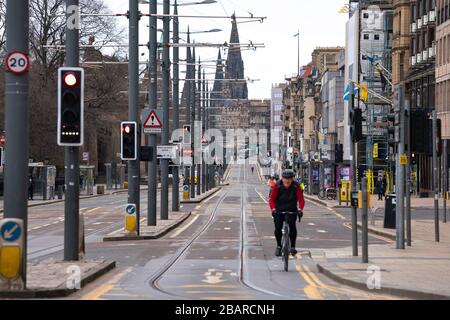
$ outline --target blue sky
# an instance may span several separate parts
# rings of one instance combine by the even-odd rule
[[[250,12],[257,16],[266,16],[267,20],[263,23],[247,23],[239,25],[241,42],[265,43],[266,48],[255,51],[245,51],[243,55],[247,77],[262,80],[249,85],[249,94],[251,98],[269,98],[271,86],[275,83],[284,82],[285,75],[290,75],[296,73],[297,65],[297,40],[293,37],[300,28],[301,46],[301,64],[307,64],[311,59],[311,53],[317,46],[345,46],[345,24],[348,15],[338,13],[339,9],[347,2],[343,0],[227,0],[218,0],[217,4],[179,7],[180,15],[231,15],[234,11],[239,16],[248,16]],[[180,19],[180,29],[186,29],[189,24],[192,30],[209,30],[215,28],[224,29],[222,33],[195,35],[196,41],[221,43],[229,40],[231,24],[227,19],[216,20],[208,19],[186,19]],[[126,12],[128,8],[128,0],[104,0],[113,12]],[[202,49],[197,52],[203,60],[217,57],[217,49]],[[141,22],[141,43],[146,43],[148,39],[147,21],[145,17]],[[140,5],[141,12],[148,12],[148,5]],[[127,26],[127,20],[123,18],[117,18],[123,26]],[[158,9],[162,13],[162,5]],[[124,39],[124,43],[128,43],[128,39]],[[144,47],[141,52],[146,53]]]

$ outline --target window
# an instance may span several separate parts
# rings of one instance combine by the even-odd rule
[[[369,34],[364,34],[363,38],[364,36],[364,40],[369,40]]]
[[[375,34],[374,37],[375,40],[380,40],[380,35],[379,34]]]
[[[368,19],[369,18],[369,14],[368,13],[364,13],[363,16],[364,19]]]

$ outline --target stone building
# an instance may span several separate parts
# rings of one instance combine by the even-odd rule
[[[446,140],[450,139],[450,0],[437,0],[437,5],[436,9],[437,17],[436,46],[437,50],[436,67],[436,105],[438,116],[442,122],[442,138]]]

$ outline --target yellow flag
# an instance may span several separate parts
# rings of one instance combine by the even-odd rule
[[[356,83],[355,84],[356,86],[360,88],[361,92],[360,97],[361,100],[365,102],[368,100],[368,96],[369,92],[368,88],[360,84]]]

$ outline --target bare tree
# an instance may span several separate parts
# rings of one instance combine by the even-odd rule
[[[6,43],[6,32],[5,28],[6,24],[6,0],[0,0],[0,58],[2,58],[5,52],[4,47]]]
[[[33,61],[45,67],[41,70],[46,73],[44,77],[50,74],[54,74],[56,69],[64,62],[65,50],[44,47],[61,45],[65,43],[65,0],[30,0],[30,42]],[[95,16],[86,16],[81,19],[80,40],[81,44],[87,44],[90,38],[94,36],[100,49],[102,45],[118,43],[124,30],[117,27],[116,18],[98,16],[98,14],[109,12],[107,7],[102,0],[80,0],[80,12],[84,14],[92,14]]]

